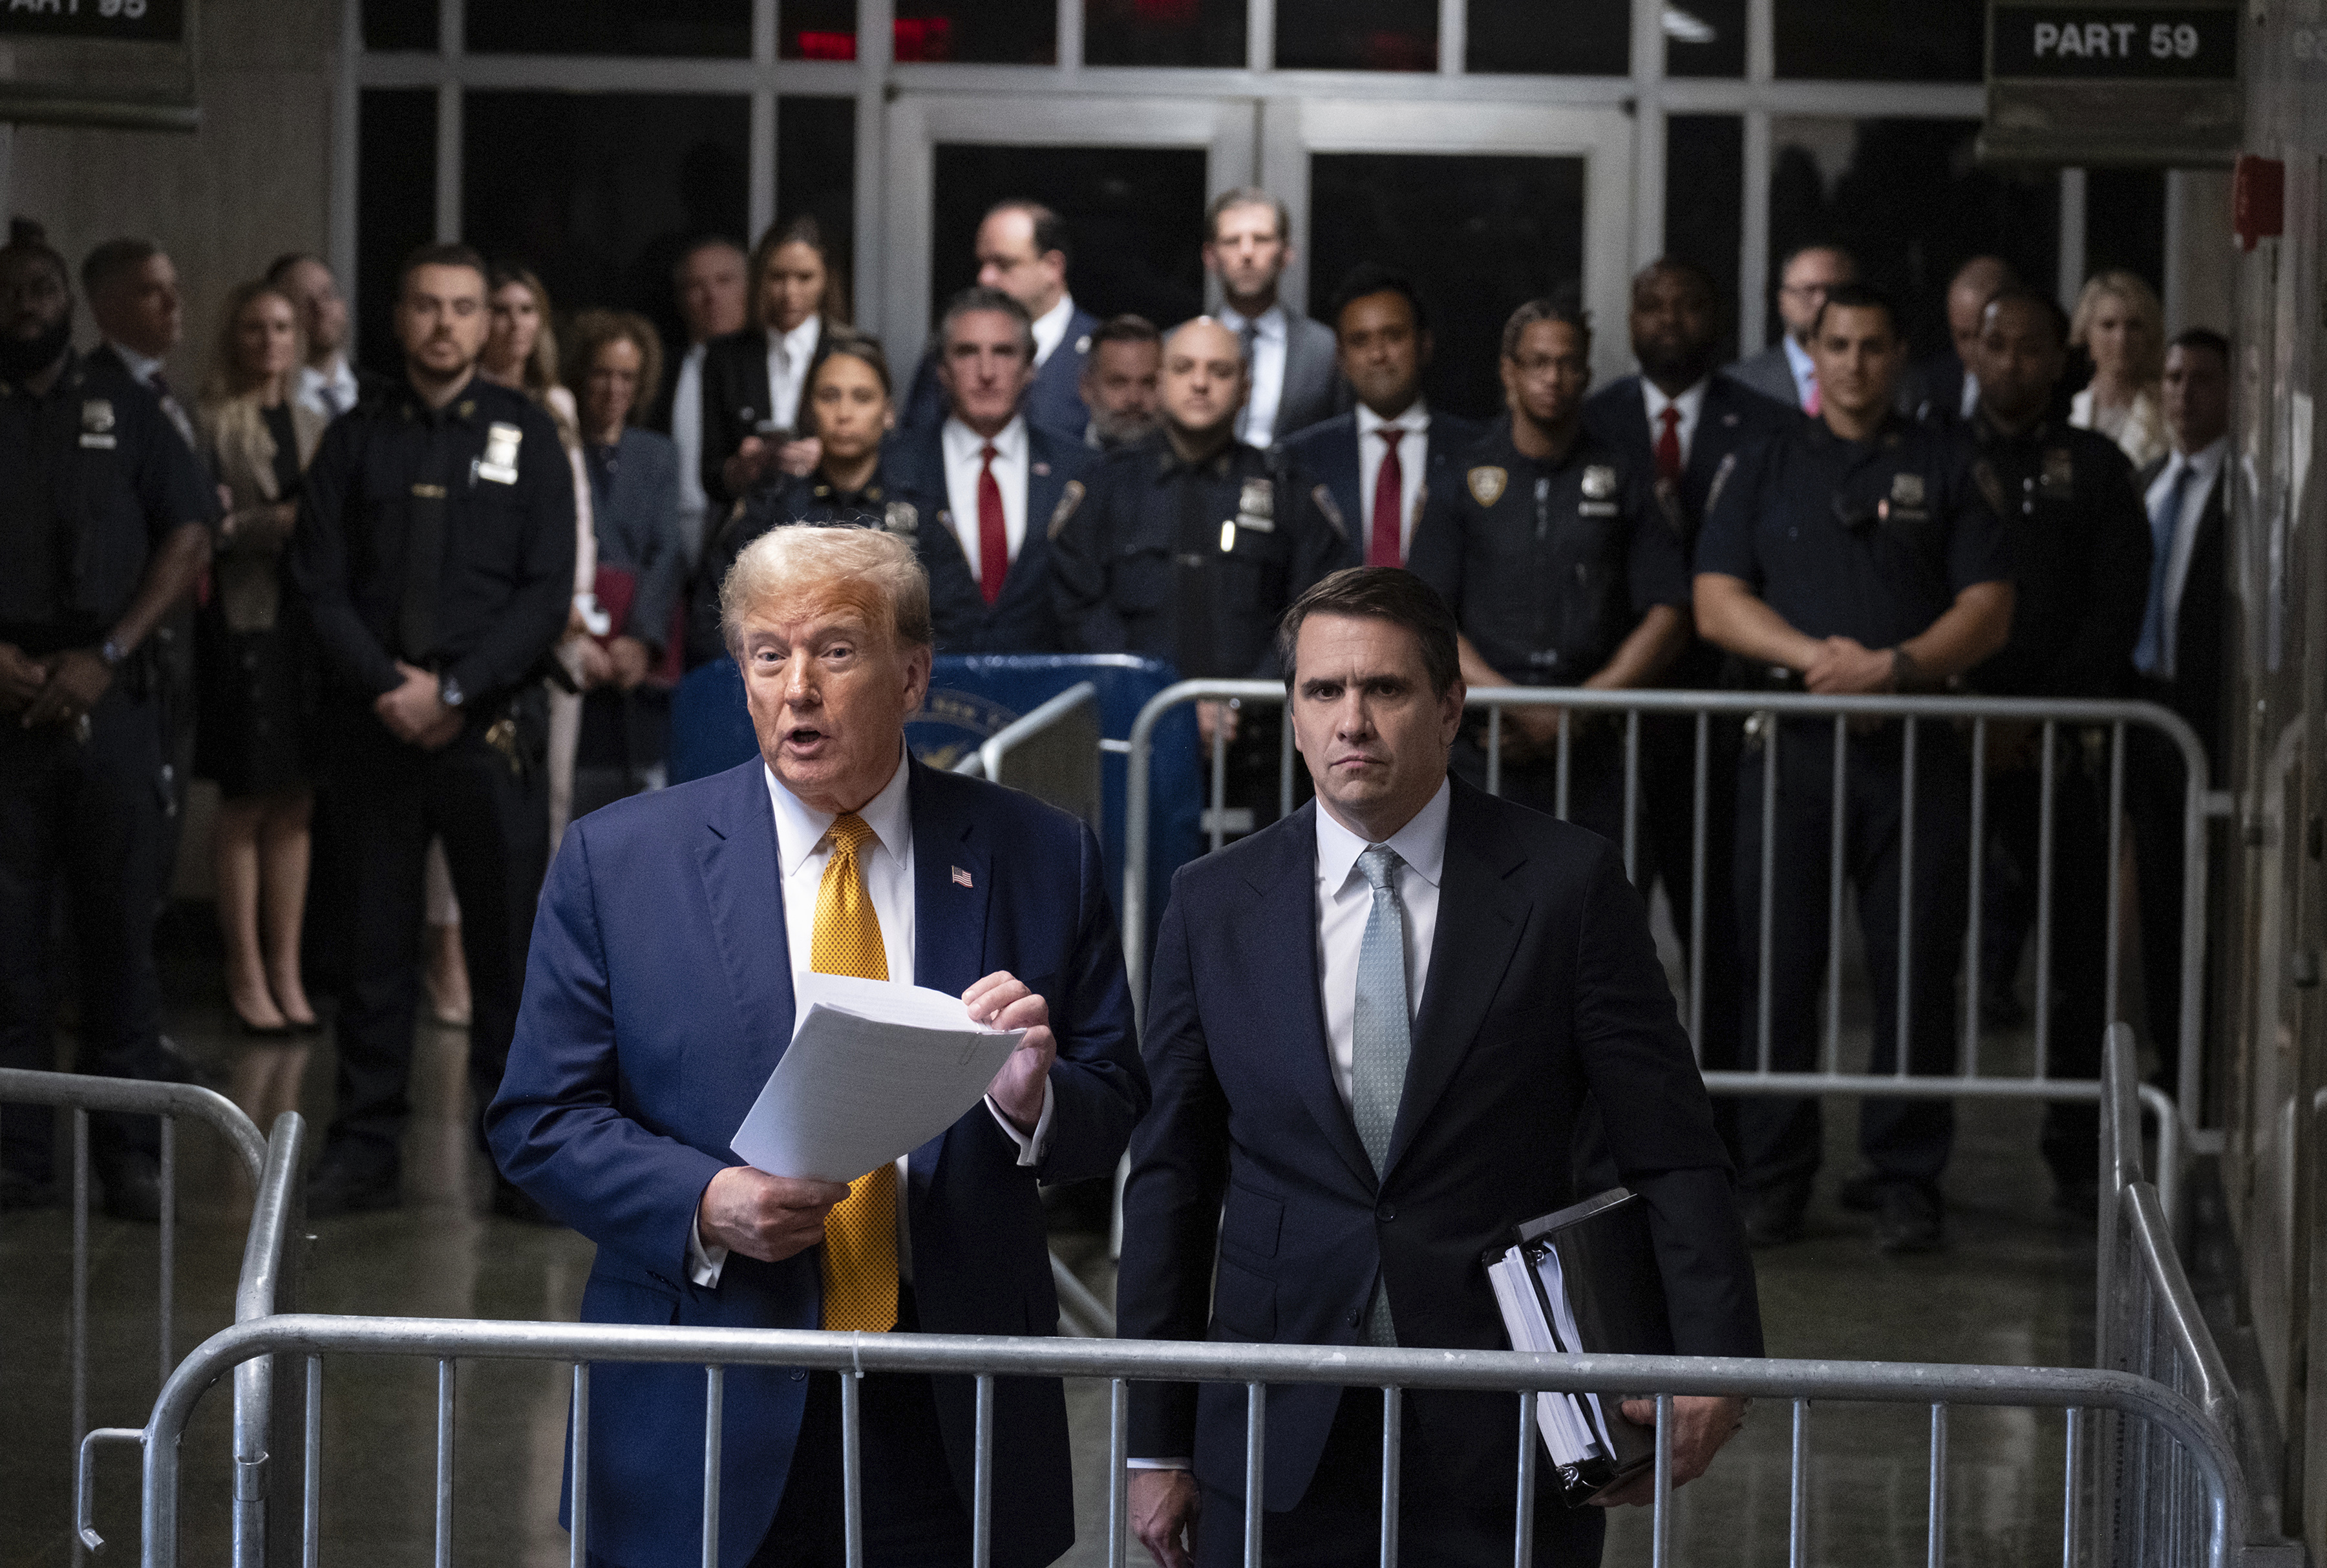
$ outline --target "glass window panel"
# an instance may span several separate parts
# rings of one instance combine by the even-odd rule
[[[857,22],[856,0],[782,0],[778,8],[780,58],[789,59],[852,61],[856,58]]]
[[[471,51],[483,52],[748,58],[751,51],[751,0],[656,0],[654,5],[640,5],[635,0],[467,0],[466,44]]]
[[[440,15],[438,0],[362,0],[361,19],[364,47],[370,51],[438,51],[440,42]]]
[[[1977,167],[1972,155],[1979,122],[1776,117],[1771,125],[1771,277],[1774,286],[1782,257],[1808,243],[1837,243],[1857,257],[1862,276],[1898,302],[1918,358],[1949,347],[1943,295],[1953,271],[1974,254],[1998,254],[2040,289],[2057,276],[2058,179],[2052,172]],[[1778,338],[1773,295],[1768,341]]]
[[[1243,67],[1247,62],[1247,0],[1084,0],[1086,63],[1106,66]]]
[[[1668,118],[1664,256],[1699,266],[1714,278],[1724,320],[1723,361],[1736,355],[1736,315],[1742,261],[1743,138],[1743,119],[1734,116],[1674,116]]]
[[[1435,71],[1438,67],[1438,0],[1278,0],[1276,21],[1275,64],[1281,69],[1409,71]]]
[[[1056,0],[897,0],[894,19],[894,59],[900,62],[1022,64],[1055,64],[1057,57]]]
[[[1775,69],[1780,79],[1980,81],[1984,74],[1986,8],[1981,0],[1852,0],[1841,5],[1831,0],[1775,0]]]
[[[468,238],[492,260],[519,261],[539,275],[561,318],[591,305],[620,306],[648,314],[678,339],[670,273],[680,252],[694,237],[711,232],[742,238],[747,218],[749,100],[737,97],[472,90],[463,104],[463,202]]]
[[[1679,0],[1663,6],[1662,22],[1668,76],[1683,78],[1738,77],[1745,72],[1747,7],[1745,0]]]
[[[1630,73],[1630,7],[1594,0],[1469,0],[1464,65],[1469,72],[1585,75],[1625,75]]]
[[[406,255],[435,238],[435,176],[436,134],[436,92],[427,89],[364,89],[359,100],[356,350],[358,362],[387,374],[397,373],[403,361],[393,334],[392,308],[397,273]]]
[[[1031,198],[1051,206],[1066,220],[1070,241],[1069,286],[1079,305],[1101,317],[1133,311],[1166,328],[1201,312],[1204,295],[1201,246],[1207,192],[1207,154],[1201,148],[1075,147],[940,144],[933,151],[932,320],[947,298],[975,281],[974,240],[977,225],[992,204],[1010,198]]]
[[[845,299],[854,302],[852,261],[855,238],[855,100],[846,98],[785,96],[778,103],[776,192],[779,222],[808,213],[817,219],[831,253]]]
[[[1312,155],[1308,293],[1313,313],[1325,312],[1342,278],[1363,260],[1391,266],[1413,277],[1430,313],[1435,353],[1423,382],[1432,405],[1475,418],[1492,418],[1502,407],[1498,363],[1501,329],[1510,312],[1526,300],[1575,285],[1582,274],[1585,163],[1575,157],[1358,154]]]

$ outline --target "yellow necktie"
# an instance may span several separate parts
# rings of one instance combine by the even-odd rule
[[[896,1325],[899,1283],[896,1239],[897,1174],[892,1162],[852,1181],[850,1194],[828,1213],[825,1227],[824,1328],[835,1330],[887,1331]],[[889,977],[882,931],[864,876],[859,853],[875,835],[859,816],[850,812],[836,818],[829,831],[834,848],[819,885],[811,944],[811,971],[883,981]]]

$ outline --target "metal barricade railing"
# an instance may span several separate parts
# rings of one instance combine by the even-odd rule
[[[248,1117],[223,1095],[195,1086],[21,1069],[0,1069],[0,1103],[71,1109],[71,1186],[73,1254],[68,1347],[72,1451],[78,1455],[89,1428],[88,1400],[90,1158],[90,1112],[154,1115],[160,1117],[157,1349],[158,1378],[165,1381],[177,1360],[174,1345],[177,1233],[178,1121],[185,1116],[208,1125],[220,1135],[255,1182],[261,1176],[266,1157],[266,1143]],[[80,1548],[76,1542],[73,1560],[79,1561]]]
[[[1101,818],[1102,790],[1099,691],[1096,683],[1086,681],[1069,686],[988,738],[956,765],[953,770],[1023,789],[1097,827]]]
[[[1511,1352],[640,1327],[471,1321],[279,1315],[221,1330],[191,1354],[164,1387],[143,1432],[143,1561],[147,1568],[176,1568],[179,1541],[179,1441],[204,1389],[230,1368],[269,1353],[306,1357],[310,1461],[315,1456],[321,1358],[327,1354],[425,1357],[437,1361],[435,1561],[450,1562],[455,1500],[452,1399],[461,1358],[502,1358],[573,1362],[571,1562],[588,1560],[590,1365],[594,1362],[699,1364],[706,1368],[702,1562],[718,1562],[724,1367],[775,1365],[839,1372],[846,1556],[853,1568],[863,1561],[860,1379],[866,1373],[946,1374],[975,1377],[977,1414],[971,1514],[975,1564],[991,1562],[995,1379],[999,1377],[1099,1378],[1109,1382],[1107,1561],[1116,1568],[1125,1561],[1128,1384],[1133,1381],[1218,1382],[1247,1386],[1245,1497],[1266,1496],[1266,1390],[1270,1385],[1325,1384],[1384,1389],[1383,1487],[1394,1500],[1400,1479],[1399,1402],[1406,1390],[1471,1389],[1511,1393],[1519,1439],[1512,1498],[1517,1561],[1529,1562],[1538,1464],[1537,1395],[1621,1388],[1654,1392],[1659,1418],[1650,1534],[1655,1568],[1671,1563],[1671,1400],[1680,1395],[1730,1395],[1787,1402],[1791,1415],[1793,1463],[1789,1562],[1808,1562],[1808,1432],[1812,1402],[1906,1405],[1930,1410],[1928,1561],[1947,1560],[1949,1409],[1957,1405],[2064,1410],[2069,1503],[2062,1510],[2062,1563],[2121,1562],[2118,1540],[2092,1540],[2074,1499],[2092,1413],[2107,1411],[2176,1453],[2196,1488],[2201,1551],[2181,1561],[2223,1568],[2248,1563],[2246,1492],[2238,1456],[2217,1425],[2189,1398],[2146,1378],[2106,1370],[1824,1361],[1535,1355]],[[1259,1563],[1266,1510],[1247,1510],[1243,1561]],[[318,1536],[316,1491],[311,1480],[303,1535],[312,1548]],[[1381,1544],[1380,1563],[1394,1564],[1399,1547],[1393,1530]]]
[[[2056,744],[2065,730],[2106,730],[2107,738],[2106,901],[2104,1003],[2107,1022],[2122,1018],[2117,957],[2126,733],[2134,726],[2154,730],[2179,751],[2186,768],[2180,1011],[2173,1058],[2176,1097],[2151,1094],[2151,1108],[2182,1120],[2166,1153],[2217,1146],[2220,1135],[2198,1130],[2207,863],[2208,763],[2202,746],[2184,720],[2155,704],[1951,696],[1832,696],[1784,693],[1497,687],[1471,689],[1466,705],[1486,711],[1486,786],[1499,790],[1504,710],[1538,706],[1557,709],[1556,808],[1568,807],[1576,715],[1614,714],[1623,721],[1623,863],[1637,876],[1642,826],[1641,751],[1643,718],[1694,719],[1691,907],[1672,911],[1687,941],[1683,1019],[1703,1049],[1706,924],[1724,913],[1707,909],[1706,867],[1710,812],[1728,806],[1711,800],[1712,723],[1762,716],[1759,761],[1762,788],[1758,1008],[1746,1043],[1757,1059],[1751,1069],[1706,1071],[1707,1087],[1726,1094],[1799,1095],[1826,1092],[1907,1097],[2001,1097],[2068,1101],[2097,1099],[2098,1079],[2058,1078],[2051,1070],[2053,829],[2057,792]],[[2024,724],[2041,736],[2040,820],[2033,1072],[1996,1073],[1982,1061],[1979,952],[1983,924],[1981,854],[1970,857],[1960,1046],[1953,1072],[1913,1077],[1903,1041],[1892,1071],[1856,1075],[1842,1071],[1845,767],[1855,723],[1902,720],[1902,835],[1913,841],[1919,729],[1927,724],[1967,727],[1972,843],[1984,831],[1989,727]],[[1831,723],[1835,787],[1827,895],[1828,923],[1821,1071],[1774,1070],[1770,1010],[1778,756],[1786,726],[1772,720]],[[1144,707],[1131,731],[1122,926],[1135,1004],[1144,1008],[1150,893],[1146,876],[1154,727],[1173,707],[1204,700],[1282,705],[1287,694],[1280,682],[1185,680],[1159,694]],[[1902,852],[1897,1005],[1906,1013],[1911,971],[1909,934],[1916,900],[1911,852]],[[1292,725],[1282,725],[1279,809],[1293,808]],[[1227,743],[1216,732],[1211,756],[1213,821],[1219,823]]]

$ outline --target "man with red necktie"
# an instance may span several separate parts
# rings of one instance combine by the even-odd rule
[[[1346,522],[1352,547],[1346,565],[1402,566],[1427,494],[1458,480],[1451,478],[1453,456],[1485,434],[1481,425],[1430,406],[1420,382],[1432,359],[1433,343],[1425,307],[1409,278],[1383,267],[1365,263],[1346,277],[1330,309],[1341,372],[1358,396],[1357,407],[1289,435],[1280,445],[1285,454],[1323,481]]]
[[[944,500],[946,529],[958,542],[985,603],[985,620],[967,646],[986,652],[1051,652],[1063,647],[1047,589],[1049,541],[1076,511],[1085,492],[1084,475],[1096,458],[1075,433],[1049,430],[1028,417],[1024,404],[1036,375],[1032,318],[1016,300],[1001,290],[979,286],[965,290],[948,304],[938,331],[937,377],[947,411],[940,424],[902,434],[894,459],[897,482]]]

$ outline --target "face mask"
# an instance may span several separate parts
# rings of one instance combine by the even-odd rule
[[[71,324],[69,313],[31,341],[14,337],[0,337],[0,380],[18,381],[32,378],[53,364],[64,351],[70,341]]]

